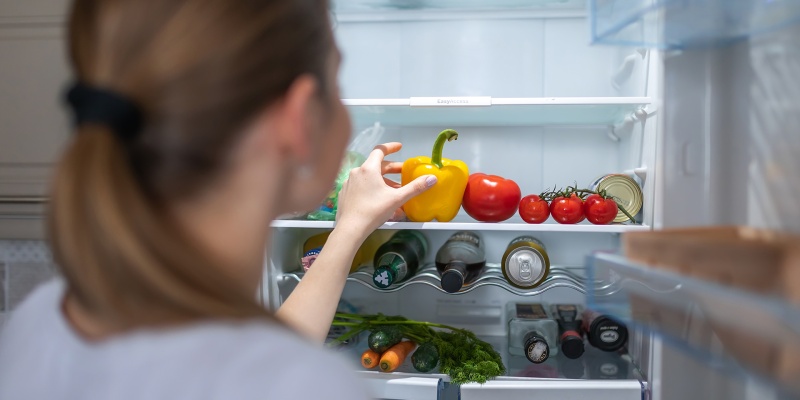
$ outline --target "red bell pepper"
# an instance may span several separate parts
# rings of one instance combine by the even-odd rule
[[[514,181],[497,176],[480,173],[470,175],[464,195],[462,204],[465,211],[476,220],[486,222],[499,222],[511,218],[517,211],[521,196],[520,188]]]

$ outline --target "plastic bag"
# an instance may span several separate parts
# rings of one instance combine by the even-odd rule
[[[338,196],[344,182],[349,176],[350,171],[354,168],[361,166],[366,160],[365,154],[369,154],[381,139],[385,130],[377,121],[373,127],[368,128],[358,134],[350,144],[334,184],[334,188],[318,209],[308,214],[307,218],[310,220],[333,221],[336,215]]]
[[[319,208],[308,215],[308,219],[313,220],[320,220],[329,221],[334,220],[337,208],[338,194],[341,189],[344,182],[349,176],[351,170],[360,166],[367,160],[362,154],[352,151],[348,151],[343,161],[342,166],[336,178],[334,188]]]

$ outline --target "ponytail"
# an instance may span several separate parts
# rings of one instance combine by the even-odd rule
[[[297,77],[307,73],[317,78],[323,88],[335,88],[326,69],[334,48],[327,0],[290,0],[240,1],[218,0],[74,0],[70,17],[69,52],[78,85],[69,98],[79,127],[58,166],[52,188],[48,226],[54,257],[68,284],[68,291],[86,311],[121,328],[209,318],[270,318],[270,314],[256,300],[255,293],[247,293],[229,270],[234,269],[199,246],[174,218],[170,207],[206,191],[217,178],[224,176],[233,150],[249,122],[268,105],[280,100]]]
[[[178,229],[167,211],[159,206],[138,182],[132,170],[123,143],[108,129],[98,124],[79,127],[75,139],[59,164],[52,191],[52,201],[49,217],[49,231],[55,257],[68,283],[70,294],[89,312],[120,327],[155,324],[204,318],[233,318],[266,317],[270,315],[256,301],[254,296],[241,293],[241,288],[206,254]]]

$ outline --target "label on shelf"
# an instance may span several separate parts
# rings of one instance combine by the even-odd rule
[[[492,106],[492,101],[490,96],[483,96],[481,97],[410,97],[410,106],[415,107],[415,106],[420,107],[453,107],[464,106],[468,107],[477,106]]]

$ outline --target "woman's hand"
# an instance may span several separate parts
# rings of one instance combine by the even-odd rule
[[[394,142],[376,146],[362,166],[351,170],[349,178],[345,181],[338,196],[337,229],[344,229],[350,234],[363,239],[385,222],[407,201],[413,197],[422,193],[437,183],[437,178],[432,175],[421,176],[407,185],[402,187],[397,183],[383,177],[383,174],[400,173],[403,163],[384,161],[384,157],[401,150],[402,144]]]
[[[383,177],[386,173],[399,173],[403,163],[383,161],[384,157],[401,149],[401,143],[387,143],[376,147],[362,166],[351,171],[338,196],[337,224],[313,265],[277,312],[276,316],[300,333],[321,344],[325,339],[342,293],[349,270],[356,252],[368,235],[391,217],[393,213],[409,199],[425,191],[436,183],[436,177],[431,175],[420,177],[404,187]]]

